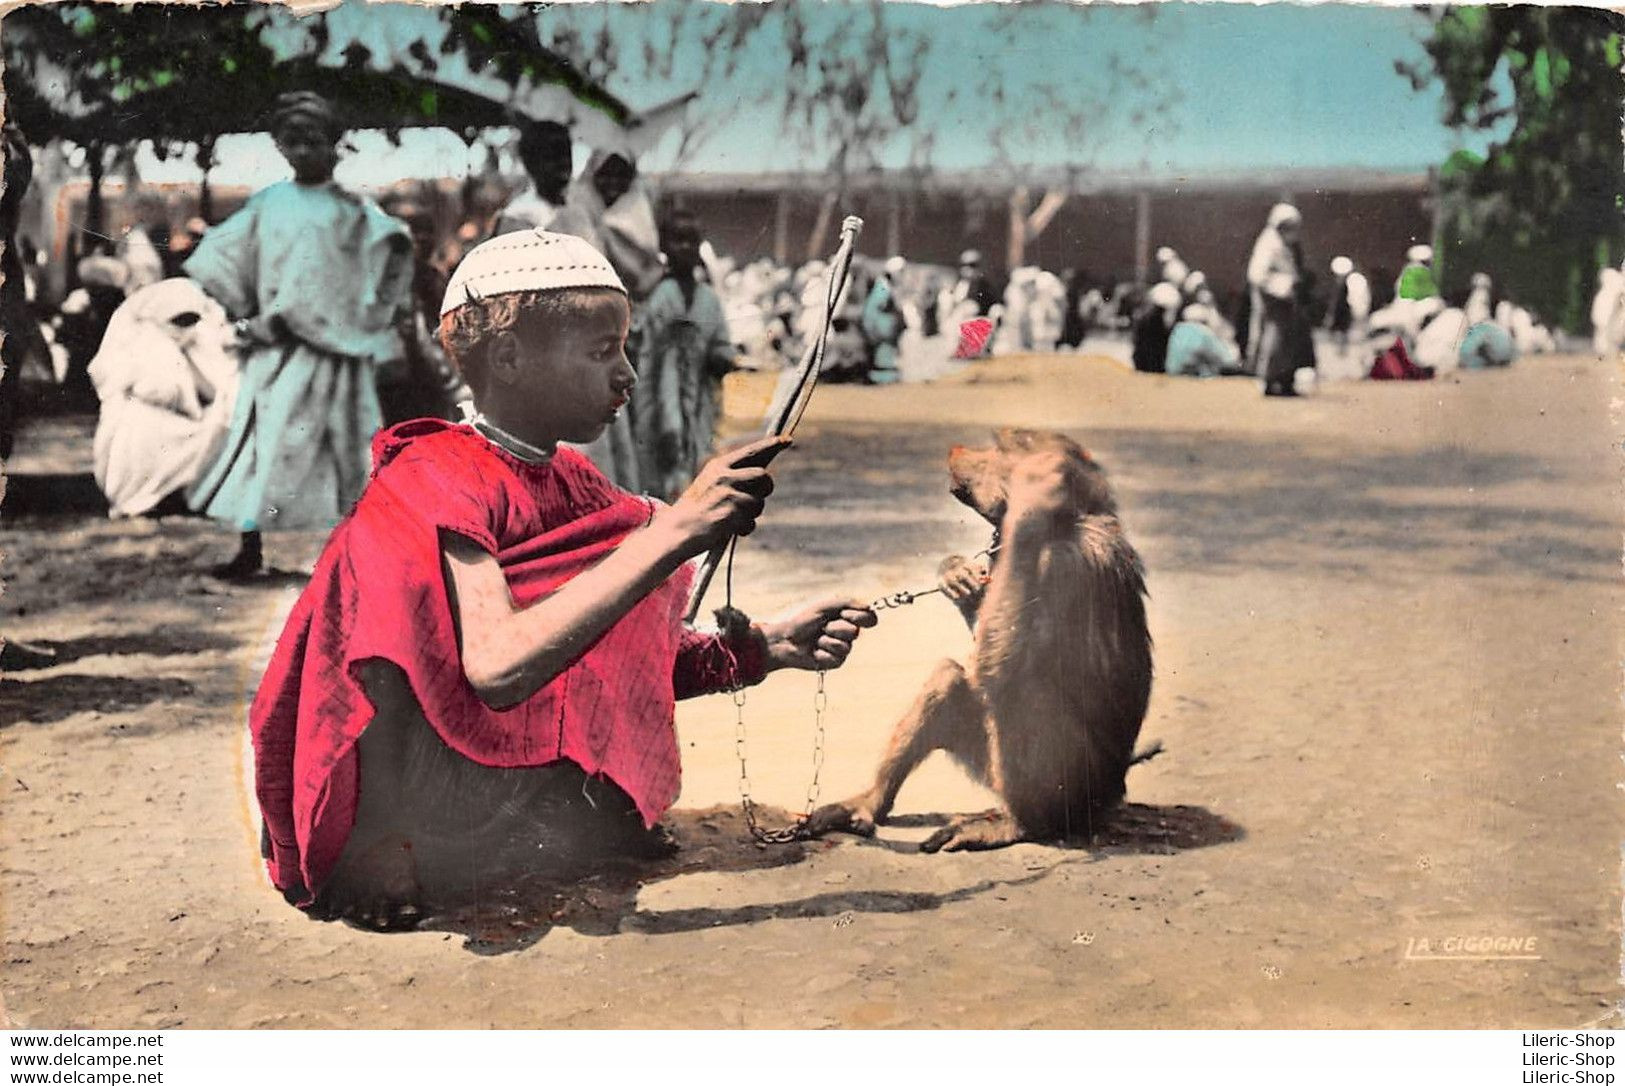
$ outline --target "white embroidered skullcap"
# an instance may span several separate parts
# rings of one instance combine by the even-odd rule
[[[1167,246],[1163,246],[1158,248],[1155,254],[1155,260],[1160,264],[1165,264],[1173,260],[1177,257],[1177,252],[1171,247]]]
[[[1406,259],[1412,262],[1425,264],[1431,261],[1434,255],[1431,246],[1423,244],[1419,244],[1411,247],[1406,254]]]
[[[1346,276],[1352,272],[1354,266],[1352,261],[1348,256],[1336,256],[1331,262],[1330,269],[1334,275]]]
[[[1193,294],[1207,283],[1206,274],[1199,270],[1192,270],[1184,279],[1180,286],[1185,293]]]
[[[552,233],[537,229],[502,234],[477,246],[464,257],[451,276],[440,311],[442,318],[462,305],[501,294],[576,288],[604,287],[627,293],[624,285],[606,258],[588,242],[572,235]]]

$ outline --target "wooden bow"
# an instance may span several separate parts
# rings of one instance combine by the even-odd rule
[[[763,437],[792,435],[807,407],[822,367],[828,337],[835,314],[845,298],[855,243],[863,225],[861,218],[849,215],[842,222],[839,247],[832,260],[822,326],[817,337],[808,345],[797,368],[794,381],[784,389],[769,410],[763,433]],[[684,620],[692,624],[699,611],[704,596],[727,549],[735,540],[730,539],[714,547],[702,562],[692,587]]]

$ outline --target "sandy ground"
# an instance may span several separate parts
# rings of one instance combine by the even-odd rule
[[[678,860],[635,877],[613,874],[547,903],[494,896],[488,908],[417,933],[387,936],[305,918],[269,889],[258,864],[243,765],[244,702],[300,580],[291,575],[251,589],[216,586],[195,571],[229,553],[230,540],[196,520],[112,524],[83,513],[26,512],[4,524],[3,633],[57,646],[56,666],[6,676],[0,688],[0,990],[14,1022],[31,1026],[574,1027],[1107,1027],[1575,1026],[1610,1022],[1619,993],[1621,931],[1619,371],[1590,357],[1558,356],[1426,384],[1328,384],[1310,400],[1264,401],[1250,382],[1154,379],[1095,358],[1000,358],[925,385],[820,389],[761,530],[740,549],[735,602],[756,614],[842,590],[866,597],[929,585],[940,554],[984,546],[987,532],[945,494],[942,453],[1004,423],[1066,430],[1112,470],[1128,525],[1149,563],[1158,675],[1145,732],[1168,752],[1130,776],[1130,807],[1092,843],[925,857],[912,848],[947,813],[980,808],[987,798],[947,762],[931,762],[904,790],[900,821],[877,838],[762,849],[745,840],[738,815],[733,706],[723,697],[683,704],[679,720],[687,776],[674,823],[687,848]],[[935,596],[884,616],[845,669],[830,676],[823,797],[841,797],[865,782],[890,727],[937,658],[964,652],[969,635]],[[813,676],[790,673],[750,692],[745,708],[754,795],[767,804],[799,809],[812,773]],[[14,468],[13,509],[39,508],[43,473],[84,470],[62,460],[63,423],[25,433]],[[1468,936],[1534,940],[1517,961],[1438,956]],[[757,373],[729,386],[735,424],[761,410],[769,381]],[[278,565],[309,563],[319,539],[272,539]]]

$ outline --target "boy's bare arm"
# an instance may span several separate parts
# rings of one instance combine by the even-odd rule
[[[683,563],[732,535],[748,535],[773,487],[766,465],[789,441],[770,437],[711,460],[676,504],[659,512],[648,527],[632,534],[605,559],[549,595],[524,608],[516,607],[497,559],[470,540],[450,532],[442,535],[442,562],[466,677],[483,700],[496,708],[518,704],[552,679],[573,659]]]

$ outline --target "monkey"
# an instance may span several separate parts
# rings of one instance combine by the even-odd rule
[[[1071,839],[1092,834],[1124,796],[1127,769],[1160,751],[1160,744],[1137,756],[1133,750],[1147,709],[1153,677],[1152,645],[1145,610],[1144,564],[1124,533],[1105,472],[1081,446],[1060,434],[1004,428],[989,448],[954,447],[947,458],[952,495],[994,526],[996,546],[988,569],[955,554],[939,567],[939,584],[972,628],[974,647],[967,661],[942,660],[896,728],[869,790],[813,811],[804,829],[809,837],[841,831],[870,836],[887,818],[905,778],[935,749],[944,751],[999,798],[999,806],[984,813],[956,817],[920,845],[924,852],[992,849],[1023,841]]]

